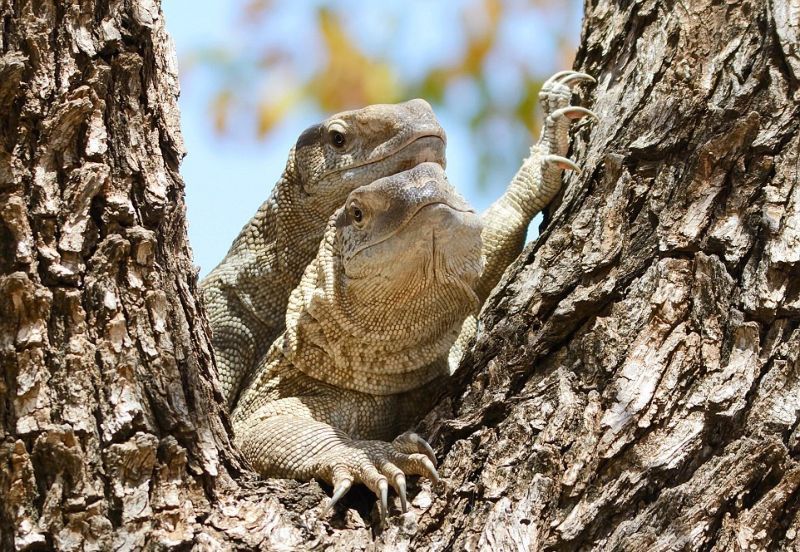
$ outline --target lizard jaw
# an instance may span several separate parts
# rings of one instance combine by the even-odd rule
[[[434,162],[445,168],[446,162],[444,153],[446,145],[446,139],[440,134],[435,134],[431,133],[413,137],[398,148],[388,151],[376,158],[368,158],[346,167],[334,169],[324,174],[321,179],[322,180],[331,176],[362,168],[379,163],[398,156],[409,153],[409,150],[419,146],[422,147],[420,154],[414,158],[415,162],[408,167],[396,171],[401,172],[418,164],[424,162]],[[418,158],[421,155],[426,158]]]

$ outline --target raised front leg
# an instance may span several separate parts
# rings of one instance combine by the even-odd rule
[[[531,147],[529,156],[525,159],[506,191],[483,215],[482,251],[486,264],[475,290],[482,304],[497,284],[507,268],[522,251],[529,224],[535,215],[550,203],[560,191],[562,183],[562,173],[565,169],[580,172],[579,167],[571,160],[565,157],[569,147],[569,126],[572,121],[588,116],[597,120],[596,115],[589,110],[578,106],[571,106],[572,86],[582,81],[594,82],[593,78],[586,74],[573,71],[562,71],[554,75],[544,83],[539,95],[539,101],[545,116],[541,136],[538,142]],[[472,316],[465,321],[460,334],[449,355],[450,372],[457,368],[464,350],[477,328],[476,318]]]
[[[561,189],[561,177],[563,170],[580,171],[579,167],[565,156],[569,146],[569,122],[588,116],[597,119],[592,112],[582,107],[568,105],[572,95],[571,86],[582,81],[595,82],[591,76],[573,71],[564,71],[556,74],[545,82],[539,94],[539,100],[545,115],[544,123],[540,140],[531,147],[529,156],[525,159],[505,193],[483,215],[484,228],[482,233],[483,249],[486,264],[478,286],[478,295],[483,302],[498,282],[508,266],[521,253],[529,224],[533,217],[552,201]]]

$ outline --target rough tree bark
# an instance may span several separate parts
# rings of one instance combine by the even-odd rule
[[[240,463],[229,442],[230,429],[209,375],[212,367],[207,328],[196,301],[195,275],[186,238],[183,186],[177,168],[183,153],[176,102],[178,89],[174,52],[164,30],[158,6],[151,1],[79,0],[3,0],[0,4],[0,428],[0,548],[5,549],[137,549],[156,542],[175,547],[197,539],[198,520],[207,517],[218,496],[234,489]]]
[[[590,105],[602,122],[579,132],[573,154],[586,168],[583,178],[572,178],[540,241],[528,249],[495,293],[483,314],[483,331],[454,386],[454,398],[428,420],[439,449],[447,452],[441,471],[450,484],[423,513],[411,545],[419,549],[695,550],[800,549],[800,100],[799,3],[795,0],[589,2],[576,67],[599,78]]]
[[[578,129],[573,155],[587,168],[582,178],[571,177],[541,236],[511,269],[482,314],[482,331],[447,395],[421,425],[438,447],[445,486],[412,488],[413,509],[377,531],[370,494],[356,489],[333,518],[317,516],[325,495],[316,483],[246,482],[212,378],[206,324],[195,298],[178,164],[183,153],[177,122],[175,65],[157,3],[152,0],[0,0],[0,401],[0,545],[5,549],[134,549],[138,548],[263,549],[697,549],[792,548],[800,537],[800,184],[798,5],[796,0],[588,2],[577,66],[600,80],[581,103],[597,111],[601,124]]]

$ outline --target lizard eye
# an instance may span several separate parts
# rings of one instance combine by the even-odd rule
[[[344,147],[346,143],[345,135],[341,132],[337,130],[331,130],[330,133],[331,142],[338,150]]]
[[[365,218],[364,212],[361,206],[356,202],[352,202],[349,207],[351,219],[353,220],[356,226],[360,228]]]

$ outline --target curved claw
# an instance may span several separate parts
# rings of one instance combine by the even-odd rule
[[[596,80],[590,75],[581,72],[570,70],[564,70],[556,73],[546,80],[543,84],[543,88],[556,82],[567,85],[573,82],[581,81],[596,82]]]
[[[379,507],[381,520],[382,522],[386,520],[388,511],[388,483],[386,479],[381,479],[378,483],[379,492],[380,494]]]
[[[421,461],[428,473],[428,477],[436,483],[440,482],[440,478],[438,472],[428,457],[422,456]]]
[[[410,434],[410,438],[418,447],[422,449],[422,453],[426,455],[431,461],[434,466],[438,463],[434,452],[430,444],[416,433]]]
[[[573,120],[579,119],[587,116],[596,121],[600,120],[595,113],[588,109],[578,106],[569,106],[553,111],[549,116],[554,119],[558,117],[563,116]]]
[[[323,508],[321,515],[323,516],[327,514],[334,506],[350,489],[352,485],[352,479],[344,478],[337,481],[335,485],[334,492],[329,503]]]
[[[578,165],[568,158],[556,155],[548,155],[543,158],[543,162],[546,164],[554,164],[559,168],[563,170],[571,170],[575,172],[580,175],[582,171]]]
[[[569,75],[575,73],[575,71],[569,70],[564,70],[556,73],[550,77],[544,82],[542,86],[543,88],[547,86],[552,84],[560,79]]]
[[[415,451],[423,454],[430,459],[434,466],[437,465],[436,455],[428,442],[415,432],[407,432],[395,438],[394,442],[401,447],[404,451],[409,452]]]
[[[590,75],[581,72],[571,71],[569,75],[564,76],[564,77],[559,79],[559,83],[567,85],[574,83],[574,82],[585,81],[593,83],[596,83],[596,79]]]
[[[407,504],[406,481],[405,477],[401,472],[394,477],[394,486],[400,498],[401,504],[401,508],[403,513],[407,512],[408,508]]]

